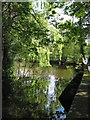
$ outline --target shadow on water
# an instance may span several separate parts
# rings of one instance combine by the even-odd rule
[[[90,101],[89,103],[90,99],[90,73],[89,73],[86,71],[85,70],[83,77],[83,79],[80,85],[76,95],[75,96],[73,103],[71,106],[67,119],[68,120],[72,119],[73,120],[80,120],[78,119],[83,120],[90,120]]]
[[[62,105],[65,109],[66,113],[68,114],[70,108],[74,98],[79,86],[82,79],[83,73],[84,72],[79,72],[67,86],[62,93],[59,98],[60,101]]]
[[[62,93],[60,97],[59,98],[60,101],[64,107],[67,112],[68,112],[71,104],[75,95],[81,81],[82,80],[83,72],[79,72],[81,73],[78,73],[68,85]]]
[[[64,108],[61,104],[58,98],[59,98],[60,94],[62,94],[62,92],[72,79],[75,75],[75,74],[74,70],[70,68],[66,69],[61,69],[56,67],[52,67],[42,68],[37,67],[35,68],[30,68],[28,72],[26,71],[28,73],[26,77],[24,76],[19,77],[17,81],[16,79],[13,83],[14,84],[13,89],[13,95],[9,97],[11,97],[11,102],[8,106],[9,115],[8,115],[5,117],[9,116],[9,118],[16,118],[29,119],[29,118],[33,120],[33,119],[38,120],[38,119],[43,120],[64,120],[66,117],[66,113]],[[21,72],[19,71],[20,74],[24,75],[23,74],[23,69]],[[5,108],[4,108],[2,109],[7,109]],[[25,71],[24,72],[25,74]]]
[[[69,112],[67,116],[67,119],[65,120],[90,120],[90,73],[86,71],[84,71],[82,82],[81,82],[78,90],[76,94],[73,102],[70,108]]]

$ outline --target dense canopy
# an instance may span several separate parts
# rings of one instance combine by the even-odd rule
[[[89,56],[90,52],[90,45],[87,45],[85,41],[88,36],[89,38],[90,30],[90,2],[64,2],[40,2],[36,1],[38,2],[3,2],[2,5],[2,26],[3,58],[3,111],[3,115],[4,117],[8,117],[15,118],[15,117],[22,118],[25,116],[30,116],[31,109],[29,108],[35,108],[42,100],[42,109],[44,107],[43,104],[46,96],[43,94],[46,89],[46,87],[49,83],[49,81],[45,81],[44,79],[39,79],[27,77],[28,69],[26,72],[26,68],[33,68],[35,65],[39,67],[48,67],[53,65],[54,64],[58,64],[59,67],[65,66],[69,64],[75,65],[78,64],[82,65],[83,63],[82,58],[85,58],[84,59]],[[71,16],[71,19],[64,21],[63,15],[61,13],[62,11],[69,16]],[[35,100],[35,96],[33,92],[34,91],[43,95],[42,96],[38,102],[38,97],[37,95]],[[30,80],[31,78],[31,83],[29,87],[27,83],[28,79]],[[33,113],[32,117],[36,117],[34,116],[39,113],[38,109],[38,113]],[[20,70],[23,68],[23,72],[22,75]],[[40,92],[38,87],[41,87]],[[57,13],[56,8],[58,8],[58,12]],[[21,107],[22,108],[22,112],[20,112]],[[45,114],[45,111],[42,113],[40,114]],[[28,93],[30,93],[30,96],[28,96]],[[31,102],[34,100],[35,103]],[[26,106],[25,108],[22,106]],[[76,22],[74,21],[77,20]],[[31,99],[32,96],[32,101]]]

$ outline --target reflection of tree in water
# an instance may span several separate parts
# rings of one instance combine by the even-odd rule
[[[48,83],[52,82],[41,78],[34,78],[28,77],[22,76],[24,77],[14,78],[13,77],[12,84],[13,87],[12,94],[9,96],[10,104],[7,109],[8,109],[9,113],[7,116],[7,117],[9,116],[11,118],[37,118],[42,119],[51,117],[52,119],[54,116],[54,114],[53,114],[55,110],[61,107],[61,105],[58,99],[62,91],[65,87],[68,82],[68,80],[61,79],[57,79],[53,76],[50,76],[53,78],[52,83],[53,83],[49,89],[50,84]],[[49,109],[47,109],[47,104],[49,100]],[[48,99],[48,95],[49,95],[51,94],[53,95],[49,96],[50,98]],[[55,89],[53,90],[52,91],[52,86]]]
[[[12,90],[13,94],[10,97],[11,105],[10,103],[9,110],[9,116],[12,118],[44,118],[42,117],[47,116],[47,113],[45,105],[47,104],[47,99],[48,95],[47,86],[49,83],[49,82],[43,79],[31,79],[30,81],[30,78],[21,78],[18,80],[14,80],[12,84],[13,84],[13,92]]]
[[[55,97],[57,99],[53,100],[53,97],[51,97],[51,103],[50,103],[50,108],[52,109],[50,110],[50,117],[55,120],[55,119],[58,119],[59,118],[60,120],[66,118],[66,114],[63,107],[62,106],[59,100],[59,96],[61,95],[62,91],[65,89],[66,86],[67,86],[67,84],[69,83],[69,80],[65,80],[66,79],[60,78],[60,79],[58,79],[55,81],[55,88],[54,87]],[[60,119],[60,118],[62,118]],[[57,109],[57,110],[56,109]],[[62,110],[63,109],[63,110]]]
[[[51,119],[55,119],[61,117],[63,117],[65,114],[63,109],[63,113],[62,110],[60,112],[60,108],[62,108],[61,104],[59,100],[59,97],[62,92],[65,88],[69,81],[70,80],[61,79],[63,78],[57,79],[55,77],[55,81],[54,90],[53,94],[50,95],[49,106],[49,115]],[[59,109],[59,110],[58,111],[58,109]],[[56,112],[56,110],[57,110],[57,111]]]
[[[68,80],[61,78],[56,81],[55,82],[55,90],[56,98],[58,99],[60,95],[65,88],[69,82],[69,78]]]

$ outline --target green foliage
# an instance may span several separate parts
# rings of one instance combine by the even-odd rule
[[[90,26],[90,22],[88,21],[90,17],[90,12],[89,8],[90,6],[90,2],[74,2],[71,4],[67,4],[65,8],[65,11],[67,11],[67,15],[68,14],[72,16],[76,16],[74,17],[78,18],[79,21],[76,23],[80,23],[80,20],[83,27],[83,33],[85,34],[85,38],[89,33],[89,31],[90,31],[88,26]]]
[[[43,80],[45,79],[35,79],[32,75],[32,79],[27,77],[25,72],[28,65],[28,69],[33,66],[37,63],[39,67],[42,67],[51,66],[50,61],[58,61],[59,64],[63,62],[67,63],[68,62],[72,63],[76,62],[80,62],[82,56],[85,57],[85,55],[89,54],[90,52],[89,46],[85,46],[85,38],[90,32],[89,33],[90,29],[89,21],[87,25],[87,20],[90,16],[89,5],[90,7],[90,2],[86,3],[81,2],[77,3],[75,2],[67,6],[66,3],[62,3],[56,2],[46,3],[45,10],[41,13],[39,12],[34,10],[34,8],[32,4],[34,2],[3,2],[2,5],[2,10],[3,32],[2,30],[3,38],[3,106],[6,107],[3,111],[3,116],[5,117],[6,116],[19,118],[30,115],[30,117],[35,118],[36,116],[40,117],[39,110],[41,109],[43,112],[40,114],[42,115],[47,112],[42,110],[46,109],[45,108],[44,103],[47,103],[47,87],[49,83],[50,82]],[[72,16],[79,18],[79,20],[77,23],[73,23],[71,20],[69,21],[57,23],[57,20],[55,19],[51,22],[49,22],[49,21],[51,17],[55,18],[59,17],[58,16],[55,10],[56,7],[60,8],[64,8],[66,13]],[[37,109],[37,113],[30,114],[32,111],[32,109]],[[60,82],[56,83],[57,88],[59,88],[59,83]],[[22,76],[20,73],[23,68],[23,71]],[[52,108],[54,108],[55,107],[53,103],[52,104]],[[17,75],[16,72],[16,68],[18,68]],[[7,110],[8,108],[8,112],[7,114]],[[41,104],[40,106],[38,105]]]
[[[81,58],[80,49],[79,45],[76,44],[76,46],[74,42],[72,42],[64,46],[63,51],[63,53],[65,57],[67,60],[67,62],[70,62],[73,63],[71,62],[78,63]],[[77,53],[77,51],[78,51],[78,52]]]
[[[9,112],[10,117],[13,118],[31,118],[29,117],[33,118],[37,116],[38,114],[39,116],[39,110],[43,110],[45,107],[45,103],[47,103],[47,86],[49,83],[49,82],[43,79],[31,79],[30,77],[27,77],[23,78],[19,78],[18,80],[14,78],[14,81],[12,81],[13,88],[12,93],[9,98],[11,102],[10,104],[12,105],[8,106]],[[31,116],[30,112],[33,110],[34,115],[32,114]],[[34,111],[37,111],[36,114]],[[13,102],[14,99],[14,104]],[[46,90],[46,94],[45,92]],[[38,110],[35,110],[36,109]]]
[[[39,64],[41,67],[46,66],[50,66],[50,61],[49,63],[50,59],[50,53],[49,49],[48,49],[44,47],[40,47],[38,48],[39,58]]]

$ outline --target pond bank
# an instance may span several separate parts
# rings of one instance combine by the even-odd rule
[[[76,120],[81,119],[84,120],[82,119],[89,120],[90,118],[90,101],[89,103],[90,99],[90,73],[87,71],[85,71],[81,82],[78,90],[73,101],[67,116],[67,119],[65,120]]]
[[[66,112],[68,113],[69,110],[73,100],[78,88],[81,81],[82,80],[83,72],[79,72],[67,86],[62,93],[59,98],[60,101],[62,105],[65,109]]]
[[[8,103],[13,103],[3,107],[3,111],[8,111],[8,116],[5,112],[7,118],[16,118],[16,119],[20,118],[24,119],[27,118],[44,120],[56,118],[58,117],[58,111],[62,112],[63,110],[62,106],[59,100],[58,99],[60,95],[67,85],[73,78],[76,74],[76,73],[72,67],[68,67],[67,69],[61,69],[57,67],[59,66],[51,67],[37,67],[29,68],[29,66],[24,66],[21,63],[19,67],[18,63],[15,70],[15,78],[13,78],[12,85],[13,83],[13,88],[12,93],[14,93],[15,94],[10,96],[10,102]],[[5,117],[6,116],[3,116],[3,120]]]

